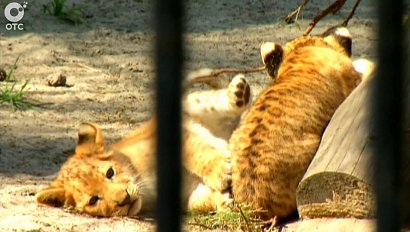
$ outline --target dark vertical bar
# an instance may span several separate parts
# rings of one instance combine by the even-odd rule
[[[402,11],[403,4],[401,0],[390,1],[380,0],[378,2],[378,69],[376,75],[375,85],[373,91],[373,114],[375,118],[374,128],[376,145],[375,150],[375,181],[374,185],[377,196],[377,225],[378,231],[384,231],[389,232],[400,231],[400,171],[401,151],[402,93]]]
[[[406,18],[403,25],[404,27],[404,35],[403,39],[404,45],[403,63],[404,73],[404,93],[403,91],[404,99],[404,119],[403,117],[404,124],[403,151],[403,163],[402,176],[403,196],[401,200],[402,214],[402,220],[404,228],[410,228],[410,204],[407,203],[410,202],[410,172],[409,174],[410,166],[410,17],[408,17],[410,14],[410,1],[407,7],[407,20]]]
[[[183,56],[182,39],[182,1],[178,0],[156,0],[155,9],[155,15],[156,19],[155,24],[155,59],[157,78],[157,106],[158,134],[157,147],[158,157],[157,161],[158,179],[157,184],[158,192],[157,211],[156,215],[157,223],[157,231],[164,232],[168,231],[172,232],[176,232],[180,231],[181,223],[181,205],[180,201],[181,177],[181,128],[180,124],[181,118],[181,72]]]

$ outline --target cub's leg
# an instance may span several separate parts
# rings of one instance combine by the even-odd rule
[[[197,93],[192,93],[187,96],[184,101],[184,111],[187,116],[184,122],[184,165],[187,170],[202,178],[206,186],[214,190],[221,191],[226,189],[230,186],[231,178],[231,162],[227,142],[231,134],[238,124],[242,113],[249,107],[251,100],[251,93],[250,88],[243,75],[237,75],[231,82],[227,89],[213,90]]]
[[[197,83],[203,83],[213,88],[214,89],[219,89],[226,88],[227,85],[228,87],[229,82],[228,78],[213,78],[209,77],[214,74],[215,70],[211,69],[204,68],[204,69],[197,70],[189,73],[186,77],[184,81],[184,87],[188,88],[194,84]]]
[[[230,117],[238,118],[247,109],[251,102],[251,90],[244,76],[242,75],[236,75],[230,83],[227,88],[222,89],[194,92],[187,95],[183,101],[183,109],[185,114],[205,122],[210,121],[216,121]]]
[[[183,163],[185,168],[190,172],[201,178],[204,184],[213,190],[222,191],[230,187],[231,181],[231,169],[232,169],[230,156],[228,150],[226,141],[222,140],[219,141],[219,148],[210,145],[210,140],[215,140],[215,138],[211,136],[207,137],[199,134],[201,129],[206,133],[210,133],[205,128],[201,128],[201,125],[195,124],[194,123],[189,126],[190,131],[184,131],[184,153]],[[199,128],[193,128],[197,126]]]

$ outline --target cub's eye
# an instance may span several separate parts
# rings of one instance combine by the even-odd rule
[[[106,175],[106,177],[107,179],[111,179],[114,175],[115,173],[113,168],[111,167],[107,170]]]
[[[97,196],[92,196],[89,201],[88,204],[91,206],[95,205],[98,201],[99,199],[99,197]]]

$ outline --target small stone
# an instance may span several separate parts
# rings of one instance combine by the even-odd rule
[[[48,83],[49,86],[58,87],[63,86],[67,86],[66,82],[67,80],[66,76],[63,74],[61,74],[57,76],[53,74],[51,75],[49,75],[47,79]]]
[[[7,74],[5,70],[1,68],[0,69],[0,82],[3,81],[5,81],[7,77]]]

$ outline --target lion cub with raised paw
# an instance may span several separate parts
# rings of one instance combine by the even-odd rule
[[[81,213],[85,213],[95,216],[134,216],[150,212],[155,209],[156,197],[156,151],[156,120],[154,116],[139,127],[131,134],[112,145],[106,151],[102,133],[98,126],[90,123],[84,123],[80,125],[78,143],[74,153],[63,165],[56,179],[46,188],[37,193],[36,198],[38,203],[58,207],[70,208]],[[183,100],[184,117],[183,122],[183,153],[184,181],[183,200],[187,209],[194,211],[212,211],[222,209],[231,201],[227,190],[230,186],[231,180],[231,161],[228,150],[228,141],[231,134],[239,122],[242,114],[251,103],[251,92],[248,84],[243,75],[236,75],[227,87],[220,80],[210,80],[206,83],[216,89],[193,92],[186,95]],[[195,76],[209,72],[204,69],[200,72],[189,75],[185,83],[195,83]]]
[[[336,109],[361,81],[363,72],[358,72],[350,58],[351,50],[351,37],[346,28],[339,28],[333,33],[324,37],[302,37],[294,40],[283,46],[273,43],[264,43],[261,47],[262,58],[273,81],[258,97],[229,141],[233,168],[232,172],[233,198],[239,203],[250,206],[252,210],[260,211],[259,216],[266,219],[276,219],[285,218],[296,211],[296,188],[308,167],[319,145],[322,134]]]

